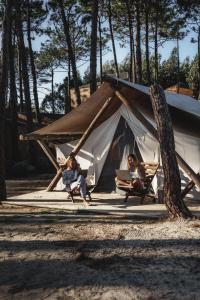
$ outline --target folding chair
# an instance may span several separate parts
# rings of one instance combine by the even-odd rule
[[[81,196],[80,194],[80,190],[77,188],[72,189],[74,190],[68,189],[67,188],[68,196],[67,198],[72,200],[73,204],[75,202],[74,200],[74,196]],[[95,186],[93,185],[89,185],[87,184],[86,196],[88,196],[89,201],[92,201],[91,195],[91,191],[93,190]],[[81,175],[85,176],[84,177],[84,178],[88,178],[87,177],[88,170],[87,169],[85,170],[81,170]]]
[[[150,162],[141,162],[142,167],[143,166],[145,174],[144,187],[144,188],[140,190],[136,190],[135,188],[128,187],[122,184],[116,184],[116,187],[120,190],[124,191],[125,193],[125,197],[124,202],[127,202],[129,196],[137,196],[141,198],[140,202],[142,205],[145,198],[146,197],[153,199],[154,204],[156,202],[156,198],[155,195],[152,190],[152,186],[151,185],[154,178],[159,167],[159,165],[158,163]]]

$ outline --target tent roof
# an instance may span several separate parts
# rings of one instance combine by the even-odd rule
[[[115,96],[114,91],[116,87],[127,99],[131,106],[136,106],[143,114],[148,116],[153,119],[153,113],[149,93],[149,88],[145,86],[129,82],[124,80],[109,76],[106,76],[103,83],[100,87],[87,101],[83,103],[68,114],[45,127],[39,130],[33,132],[27,135],[28,137],[38,139],[42,138],[51,139],[57,139],[80,135],[85,131],[97,113],[109,97],[113,97],[112,101],[98,121],[96,127],[103,123],[107,119],[120,107],[121,101]],[[187,131],[191,132],[195,131],[195,135],[199,135],[200,115],[200,103],[192,98],[188,96],[166,92],[165,91],[166,98],[170,111],[174,125]]]
[[[200,118],[200,103],[196,100],[194,100],[194,98],[185,95],[172,93],[168,91],[163,91],[165,92],[166,100],[169,105],[178,109],[186,112],[192,114],[197,117]],[[130,82],[124,80],[109,76],[106,76],[107,80],[115,82],[117,84],[119,84],[130,87],[130,88],[135,89],[149,96],[149,87],[142,85]]]

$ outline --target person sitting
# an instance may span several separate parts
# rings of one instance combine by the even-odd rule
[[[83,200],[84,204],[89,205],[91,204],[86,200],[87,188],[86,182],[84,177],[85,176],[81,175],[81,170],[80,166],[77,162],[77,161],[74,157],[70,157],[70,158],[67,163],[66,169],[64,170],[62,174],[63,182],[66,187],[66,191],[70,192],[71,191],[78,192],[80,191],[81,196]]]
[[[133,154],[129,154],[127,158],[127,165],[131,176],[131,180],[125,181],[127,180],[120,180],[117,178],[115,179],[117,187],[118,186],[122,186],[140,191],[141,190],[144,188],[144,184],[145,174],[144,170],[142,166],[138,161],[135,155]]]

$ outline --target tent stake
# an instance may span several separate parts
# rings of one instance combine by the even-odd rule
[[[158,135],[157,131],[154,127],[140,112],[136,107],[132,107],[122,93],[116,90],[115,93],[118,98],[141,122],[152,135],[157,141],[158,139]],[[200,188],[200,178],[199,174],[196,174],[191,168],[177,152],[175,152],[179,166],[183,169],[191,180]]]
[[[88,127],[85,132],[82,136],[78,143],[73,150],[66,159],[63,165],[63,166],[66,165],[71,155],[76,156],[79,151],[89,136],[93,130],[99,118],[103,113],[106,109],[110,103],[112,101],[113,97],[111,97],[107,99],[104,104]],[[57,172],[56,176],[53,179],[47,188],[47,191],[52,191],[58,182],[62,175],[63,168],[61,166]]]

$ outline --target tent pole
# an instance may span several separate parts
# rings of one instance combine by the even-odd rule
[[[183,199],[190,191],[195,185],[196,184],[192,181],[190,181],[186,186],[182,192],[181,193],[181,198]]]
[[[60,167],[59,164],[58,164],[56,159],[49,148],[48,147],[45,142],[41,141],[42,140],[37,140],[38,143],[46,155],[52,163],[57,171],[61,168]]]
[[[74,148],[73,150],[66,159],[63,165],[64,166],[66,165],[71,155],[76,156],[79,151],[93,130],[99,118],[103,113],[109,105],[113,98],[114,97],[109,97],[111,98],[108,98],[102,107],[92,121],[89,126],[84,133],[78,143]],[[52,191],[58,182],[62,175],[63,168],[62,167],[57,170],[57,173],[47,188],[47,191]]]
[[[157,141],[158,139],[158,135],[157,131],[154,127],[141,113],[136,107],[132,107],[129,103],[127,99],[122,95],[122,93],[116,90],[115,93],[118,98],[141,122],[152,135]],[[196,174],[191,168],[177,152],[175,152],[177,160],[179,165],[186,173],[191,180],[200,188],[200,178],[199,174]]]

